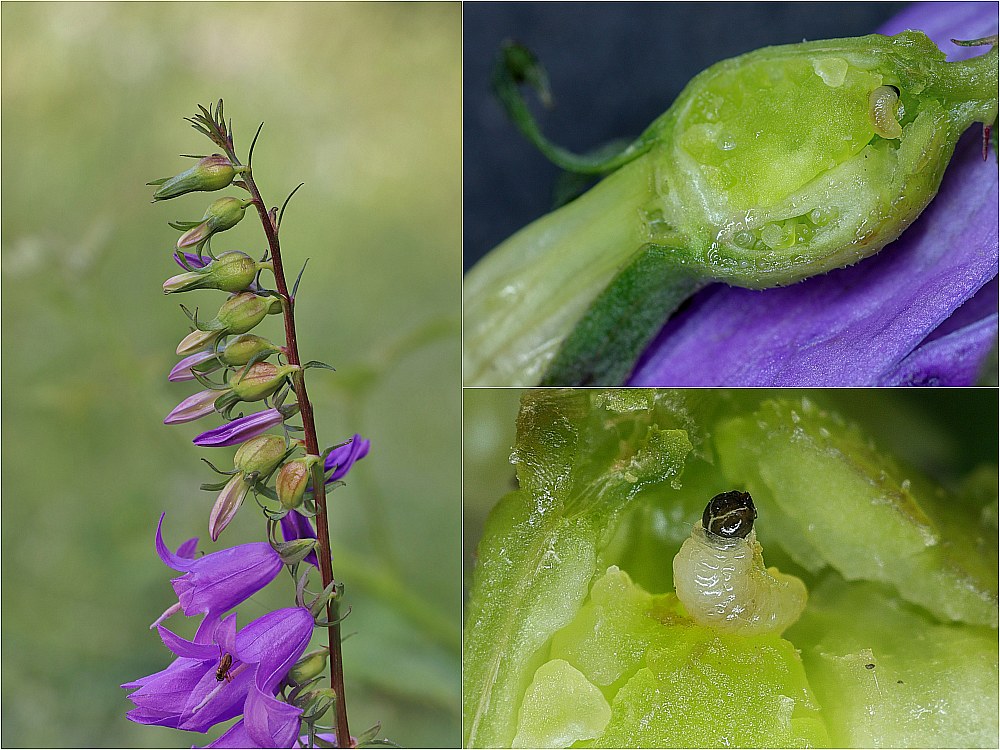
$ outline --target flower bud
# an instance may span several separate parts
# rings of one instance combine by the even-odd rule
[[[219,355],[220,360],[228,365],[233,366],[243,365],[247,363],[255,356],[264,352],[275,353],[280,351],[273,343],[261,337],[248,333],[242,334],[228,342],[225,348]]]
[[[196,165],[172,177],[148,183],[161,185],[153,194],[154,201],[163,200],[198,191],[216,191],[229,186],[238,173],[245,171],[245,167],[235,167],[225,155],[215,154],[200,159]]]
[[[281,312],[281,304],[280,299],[273,297],[264,297],[248,292],[243,292],[228,299],[220,308],[215,320],[204,327],[211,330],[223,330],[229,334],[239,334],[247,332],[256,326],[269,314],[276,314]]]
[[[189,355],[199,351],[215,342],[223,332],[219,330],[196,330],[185,336],[176,348],[176,354],[182,356]]]
[[[322,648],[315,651],[311,651],[296,662],[294,667],[288,670],[288,676],[299,685],[304,685],[312,679],[318,677],[326,671],[326,658],[330,651],[326,648]]]
[[[179,424],[196,420],[214,411],[214,404],[220,393],[214,390],[204,390],[185,399],[176,406],[167,416],[164,420],[164,424]]]
[[[178,240],[176,246],[180,250],[189,247],[199,247],[215,233],[231,229],[244,217],[246,207],[251,204],[252,200],[245,201],[231,197],[223,197],[210,204],[199,224],[185,232]]]
[[[237,399],[243,401],[257,401],[263,399],[277,391],[285,382],[289,374],[302,369],[297,365],[288,365],[280,367],[270,362],[258,362],[251,366],[245,373],[243,369],[233,371],[229,377],[230,390]]]
[[[194,353],[181,360],[173,367],[168,376],[168,380],[172,382],[181,382],[195,379],[193,368],[197,368],[199,373],[208,372],[217,369],[220,365],[217,360],[217,356],[213,349]],[[208,365],[211,360],[215,361]]]
[[[275,489],[283,508],[290,510],[299,507],[302,503],[305,491],[311,477],[312,466],[321,461],[321,457],[310,455],[302,458],[295,459],[286,463],[279,472],[275,481]]]
[[[163,285],[164,294],[205,288],[234,292],[243,291],[251,285],[259,270],[271,264],[259,263],[243,252],[233,251],[221,255],[215,260],[199,269],[171,277]]]
[[[269,475],[278,465],[287,453],[287,447],[284,437],[276,435],[263,435],[251,439],[241,445],[234,457],[234,467],[245,474],[253,473],[255,472],[263,476]]]
[[[210,535],[213,541],[217,541],[221,533],[235,516],[252,486],[252,482],[247,480],[242,473],[237,473],[229,481],[219,495],[210,513],[209,526]]]

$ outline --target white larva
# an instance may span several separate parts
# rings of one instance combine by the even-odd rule
[[[780,573],[776,568],[765,569],[762,553],[750,520],[751,527],[745,538],[738,536],[727,537],[705,531],[702,521],[696,523],[673,561],[675,592],[691,618],[700,625],[739,635],[780,634],[798,619],[806,605],[807,591],[803,582],[797,577]]]
[[[899,91],[893,86],[880,86],[871,92],[869,99],[869,115],[874,126],[875,132],[880,136],[887,139],[895,139],[901,137],[902,129],[898,121],[899,111]]]

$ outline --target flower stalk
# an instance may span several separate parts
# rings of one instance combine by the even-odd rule
[[[294,316],[295,299],[289,292],[284,270],[278,233],[277,211],[269,211],[253,178],[249,164],[242,174],[243,185],[252,198],[252,205],[256,208],[267,242],[277,291],[282,304],[285,335],[285,353],[290,365],[301,365]],[[351,740],[345,696],[340,621],[335,609],[335,603],[331,601],[326,604],[331,685],[339,699],[335,701],[335,733],[339,747],[351,747]],[[325,487],[322,464],[317,464],[312,467],[313,497],[316,509],[317,555],[324,590],[334,583]],[[292,385],[302,420],[306,453],[313,455],[321,454],[315,423],[313,408],[307,392],[304,371],[300,369],[292,373]],[[242,167],[229,138],[224,146],[231,161],[236,167]]]

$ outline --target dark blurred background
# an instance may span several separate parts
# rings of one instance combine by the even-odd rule
[[[892,2],[660,3],[629,2],[475,3],[465,5],[463,36],[464,262],[466,268],[518,229],[551,210],[553,185],[559,172],[510,123],[489,89],[490,73],[500,44],[508,38],[530,47],[548,71],[554,104],[550,111],[540,107],[533,93],[526,95],[545,136],[574,152],[585,152],[616,139],[633,139],[669,106],[691,78],[715,62],[765,46],[871,33],[906,5]]]
[[[267,202],[278,205],[299,182],[306,182],[286,211],[282,243],[290,277],[310,257],[296,306],[301,354],[333,364],[338,372],[312,371],[309,380],[321,441],[328,446],[358,432],[372,440],[371,452],[331,496],[335,567],[353,611],[344,625],[348,709],[355,734],[381,720],[384,736],[406,747],[457,747],[460,741],[461,526],[459,353],[461,8],[458,4],[292,3],[4,3],[2,7],[2,258],[3,314],[2,743],[4,747],[184,747],[207,744],[208,737],[129,723],[124,714],[131,706],[119,684],[165,668],[172,657],[148,625],[176,599],[152,543],[158,516],[166,510],[165,537],[169,547],[197,535],[206,551],[263,538],[263,524],[251,498],[217,545],[207,540],[207,518],[214,496],[197,488],[214,477],[199,457],[224,465],[236,449],[197,449],[190,439],[218,419],[167,427],[160,422],[172,406],[200,388],[194,383],[167,383],[176,344],[188,329],[179,300],[212,316],[225,295],[207,291],[165,298],[160,283],[179,271],[169,256],[177,235],[168,220],[197,219],[215,195],[195,194],[152,206],[147,182],[190,166],[178,153],[211,153],[213,146],[182,119],[223,96],[243,155],[260,120],[267,121],[254,156],[254,174]],[[293,585],[284,574],[238,610],[240,625],[293,601]],[[218,238],[214,250],[264,250],[260,224],[250,212],[243,224]],[[270,317],[255,333],[280,338],[279,319]],[[167,626],[190,637],[193,624],[176,615]]]

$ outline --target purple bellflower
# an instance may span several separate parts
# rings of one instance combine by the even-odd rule
[[[191,642],[160,626],[158,631],[164,643],[178,658],[165,670],[122,685],[124,689],[135,690],[128,696],[135,706],[127,715],[131,721],[201,732],[242,714],[245,732],[243,747],[291,747],[299,734],[301,710],[277,700],[274,696],[285,675],[305,651],[312,634],[314,619],[307,609],[296,607],[268,613],[237,632],[235,614],[220,621],[208,616]],[[232,658],[225,672],[219,668],[225,654]]]
[[[185,574],[171,581],[179,602],[179,607],[172,607],[168,612],[180,610],[188,617],[204,613],[210,617],[224,613],[243,602],[263,588],[277,576],[283,565],[280,557],[267,542],[242,544],[197,558],[192,558],[197,538],[185,542],[176,554],[171,552],[162,539],[162,525],[165,514],[161,514],[155,537],[156,551],[165,565]]]
[[[790,287],[756,291],[713,285],[694,296],[685,310],[672,318],[647,349],[628,383],[634,386],[812,386],[973,385],[998,334],[998,173],[995,163],[983,163],[981,133],[972,129],[960,139],[937,196],[900,238],[880,253],[855,266],[814,277]],[[925,2],[912,5],[878,30],[891,35],[910,28],[924,31],[953,61],[981,54],[981,48],[957,47],[950,39],[976,39],[997,33],[996,4],[978,2]]]
[[[324,462],[324,471],[328,472],[332,470],[333,474],[326,480],[327,484],[340,479],[347,474],[355,462],[363,458],[369,453],[370,441],[362,438],[360,434],[355,434],[350,442],[331,451]]]
[[[263,434],[273,427],[283,422],[286,417],[280,410],[272,408],[237,419],[200,434],[193,439],[194,444],[204,447],[223,447],[235,445]]]

